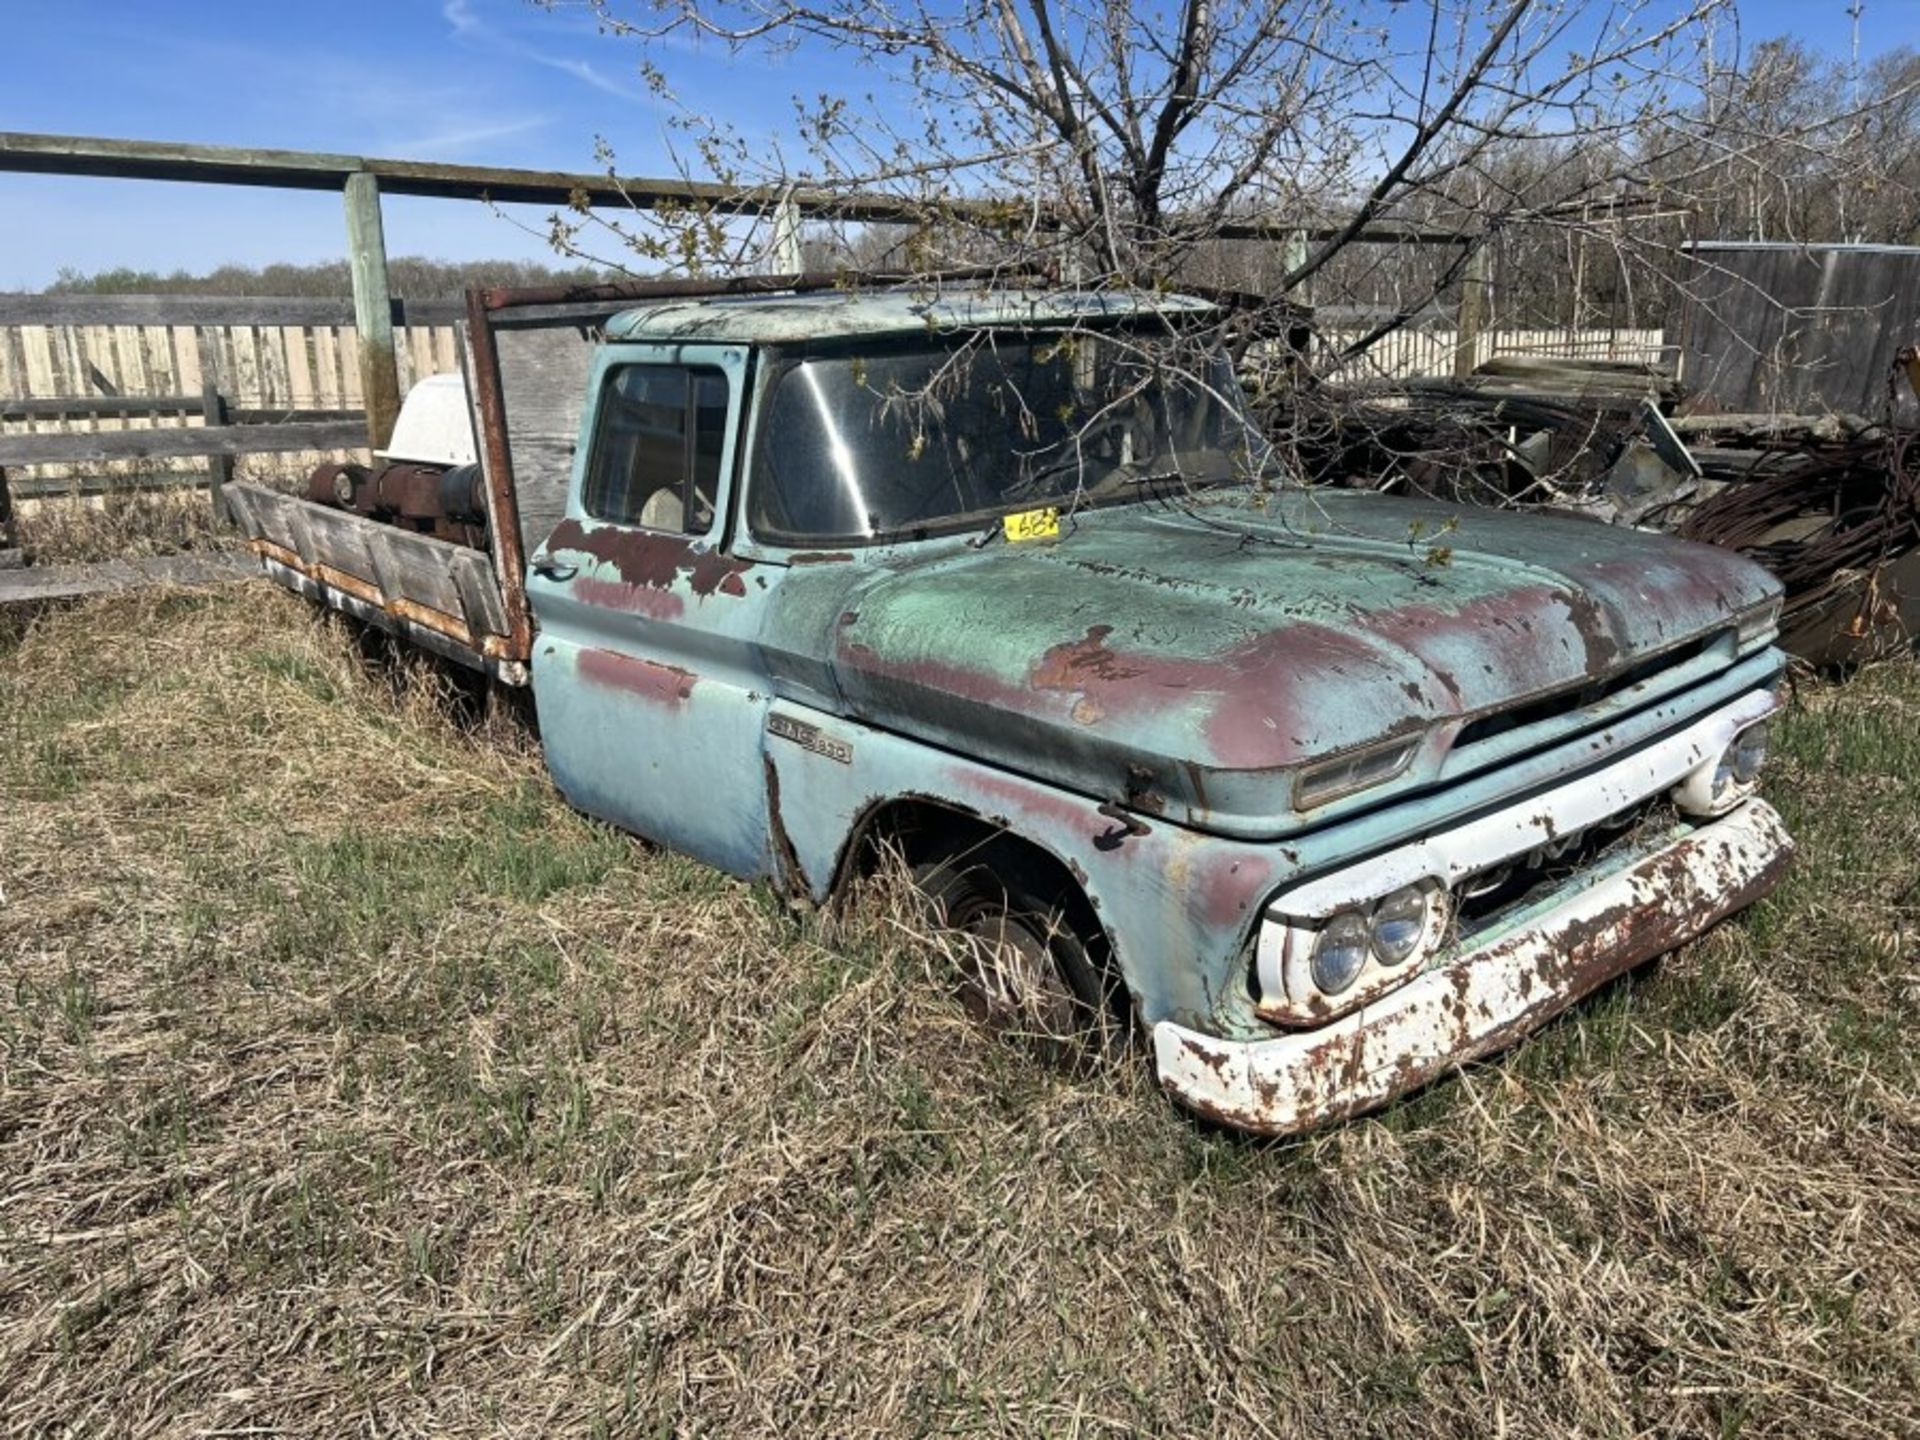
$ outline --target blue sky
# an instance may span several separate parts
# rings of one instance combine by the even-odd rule
[[[667,167],[662,110],[639,82],[635,46],[600,35],[581,9],[540,10],[520,0],[336,0],[320,5],[271,0],[90,0],[83,6],[36,0],[0,0],[0,129],[233,144],[568,170],[593,170],[595,135],[611,140],[626,173],[658,173]],[[223,263],[338,259],[344,246],[340,201],[331,195],[127,181],[0,175],[0,290],[39,287],[64,266],[202,270]],[[834,84],[815,64],[736,63],[716,52],[680,50],[670,57],[674,80],[711,96],[712,108],[750,133],[776,138],[791,114],[789,95]],[[476,205],[392,197],[384,207],[390,253],[552,258],[543,239]],[[1816,46],[1840,51],[1847,42],[1846,0],[1754,0],[1741,10],[1745,39],[1795,32]],[[1920,0],[1866,0],[1865,48],[1920,45]],[[543,211],[517,211],[520,222],[540,230]]]

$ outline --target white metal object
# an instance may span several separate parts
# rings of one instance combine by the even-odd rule
[[[475,464],[477,456],[464,377],[457,373],[442,373],[422,378],[407,392],[387,448],[377,453],[381,460],[441,466]]]
[[[1155,1059],[1162,1086],[1181,1103],[1233,1127],[1269,1134],[1291,1133],[1372,1108],[1469,1060],[1505,1047],[1611,977],[1693,938],[1771,887],[1792,854],[1792,845],[1775,811],[1753,799],[1639,862],[1576,893],[1535,920],[1427,972],[1369,1004],[1318,1029],[1253,1041],[1222,1040],[1163,1020],[1153,1028]]]

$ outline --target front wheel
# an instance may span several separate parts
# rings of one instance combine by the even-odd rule
[[[915,867],[915,879],[937,922],[959,938],[960,993],[968,1010],[991,1027],[1017,1036],[1053,1062],[1074,1066],[1119,1046],[1126,1033],[1122,990],[1112,979],[1104,938],[1072,884],[1051,881],[1046,867],[1005,839],[988,839]]]

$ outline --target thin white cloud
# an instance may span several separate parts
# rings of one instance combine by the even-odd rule
[[[643,90],[617,81],[587,61],[550,53],[517,37],[484,19],[474,8],[473,0],[444,0],[441,13],[449,28],[450,39],[474,44],[563,73],[603,93],[633,102],[646,103],[654,98]]]
[[[484,27],[478,17],[474,14],[469,0],[447,0],[442,9],[443,17],[449,25],[455,39],[482,31]]]
[[[388,148],[399,155],[435,158],[467,150],[474,146],[540,129],[552,123],[549,117],[534,116],[512,121],[451,126],[432,133],[392,142]]]
[[[568,74],[605,93],[632,101],[640,102],[651,99],[646,93],[635,88],[622,85],[598,71],[588,62],[557,57],[526,51],[525,57],[542,65]]]

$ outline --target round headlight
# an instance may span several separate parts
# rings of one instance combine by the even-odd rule
[[[1428,899],[1425,890],[1417,886],[1408,886],[1389,895],[1375,907],[1371,920],[1371,944],[1373,952],[1383,965],[1394,966],[1405,962],[1418,947],[1426,930],[1428,915]]]
[[[1722,800],[1735,782],[1734,771],[1734,758],[1737,745],[1737,741],[1722,752],[1716,764],[1711,783],[1711,798],[1716,803]]]
[[[1365,966],[1370,946],[1370,928],[1366,917],[1354,910],[1335,915],[1321,931],[1312,956],[1311,975],[1314,984],[1325,994],[1336,995],[1351,987]]]
[[[1738,736],[1730,752],[1730,760],[1733,777],[1741,784],[1751,784],[1756,779],[1766,760],[1770,744],[1769,727],[1765,721],[1749,727]]]

